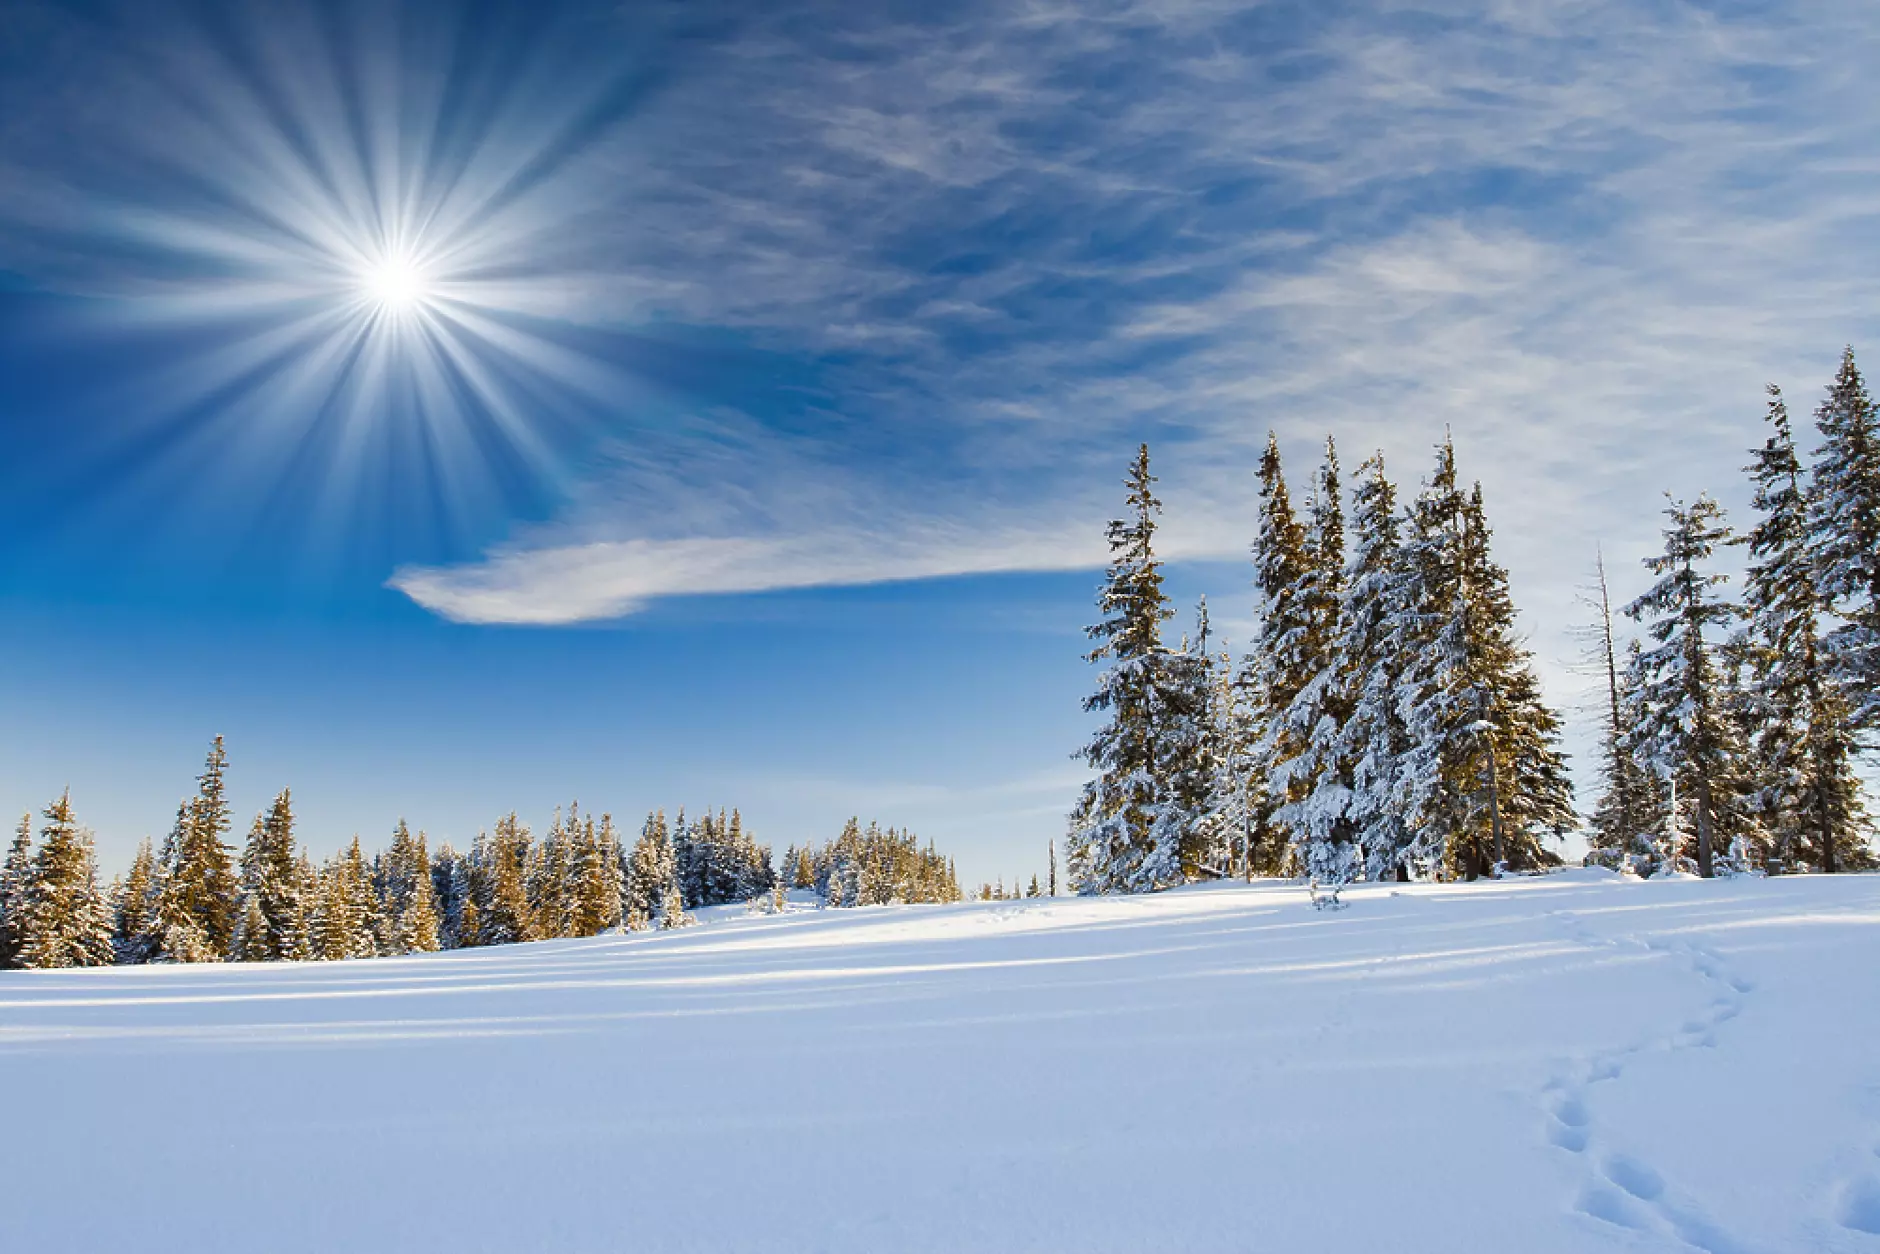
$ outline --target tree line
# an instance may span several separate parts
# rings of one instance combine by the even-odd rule
[[[571,803],[539,839],[512,811],[460,853],[447,843],[429,850],[426,835],[399,821],[388,846],[368,856],[358,838],[321,864],[297,840],[291,792],[284,790],[255,819],[239,854],[231,847],[224,743],[216,737],[194,796],[181,803],[172,829],[159,848],[142,841],[126,874],[101,887],[91,835],[74,817],[69,791],[45,809],[36,842],[32,817],[24,816],[0,868],[0,969],[164,962],[339,960],[687,926],[700,908],[742,901],[768,911],[782,908],[788,886],[814,888],[822,905],[841,906],[960,899],[951,863],[907,833],[849,822],[840,836],[819,848],[790,849],[781,878],[736,809],[669,821],[662,810],[649,814],[636,840],[625,841],[609,814],[587,814]]]
[[[1111,555],[1086,660],[1103,665],[1085,710],[1105,717],[1079,755],[1094,770],[1070,817],[1065,862],[1070,886],[1082,893],[1150,891],[1205,877],[1302,874],[1318,881],[1475,877],[1560,864],[1552,844],[1580,825],[1560,744],[1563,720],[1548,704],[1519,633],[1506,570],[1496,561],[1480,482],[1465,487],[1447,437],[1415,496],[1403,504],[1379,454],[1365,460],[1348,494],[1332,439],[1298,509],[1293,503],[1276,439],[1270,436],[1258,470],[1259,519],[1251,550],[1259,626],[1245,657],[1213,651],[1204,598],[1192,634],[1171,645],[1164,627],[1174,617],[1153,545],[1161,507],[1144,444],[1125,479],[1127,512],[1107,528]],[[1590,820],[1593,859],[1639,871],[1838,870],[1871,866],[1870,825],[1854,764],[1880,714],[1880,422],[1849,350],[1814,420],[1822,442],[1804,468],[1780,393],[1771,388],[1768,438],[1749,464],[1758,523],[1734,537],[1710,497],[1668,506],[1665,552],[1644,561],[1657,582],[1623,609],[1644,639],[1618,645],[1602,563],[1595,602],[1608,685],[1601,798]],[[1741,603],[1725,598],[1727,577],[1707,565],[1723,545],[1742,545],[1751,560]]]

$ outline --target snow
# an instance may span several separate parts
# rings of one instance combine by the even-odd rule
[[[341,964],[0,972],[0,1249],[26,1251],[640,1250],[1467,1251],[1880,1251],[1880,876],[1653,882],[1578,871],[1465,886],[1358,886],[1339,912],[1315,912],[1298,884],[1189,889],[1145,897],[746,915],[718,909],[695,929]]]

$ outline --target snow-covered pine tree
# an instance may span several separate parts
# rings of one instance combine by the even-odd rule
[[[264,962],[269,960],[267,920],[262,913],[258,898],[258,877],[255,872],[258,849],[265,844],[264,814],[256,815],[241,856],[236,913],[236,924],[227,959],[239,962]]]
[[[0,867],[0,970],[18,967],[18,957],[22,940],[23,913],[26,887],[31,874],[33,829],[31,813],[22,816],[4,862]]]
[[[1627,672],[1621,669],[1613,628],[1609,583],[1601,552],[1596,557],[1596,579],[1590,595],[1583,598],[1597,617],[1591,632],[1591,659],[1604,678],[1606,697],[1602,730],[1600,770],[1602,792],[1590,821],[1589,848],[1608,862],[1632,865],[1651,857],[1654,834],[1662,829],[1663,817],[1650,803],[1652,785],[1624,744],[1628,723]]]
[[[397,937],[405,952],[436,952],[442,947],[425,831],[420,830],[404,857],[401,877],[404,881],[405,894],[402,910],[397,921]]]
[[[1729,576],[1704,569],[1718,547],[1731,539],[1720,505],[1702,494],[1688,507],[1672,499],[1665,512],[1670,524],[1664,529],[1665,552],[1644,562],[1658,580],[1651,589],[1625,607],[1626,615],[1645,624],[1656,645],[1639,655],[1640,702],[1645,712],[1644,723],[1629,730],[1628,743],[1636,758],[1694,802],[1698,874],[1711,877],[1721,815],[1736,794],[1735,755],[1742,753],[1726,713],[1726,699],[1710,634],[1724,629],[1737,618],[1737,608],[1714,595]]]
[[[246,963],[271,961],[268,950],[268,931],[267,922],[256,897],[244,894],[239,900],[236,928],[227,957],[229,961]]]
[[[320,960],[335,961],[364,955],[357,952],[361,922],[357,917],[347,883],[346,861],[343,853],[328,860],[319,875],[313,924],[314,940],[314,956]],[[365,953],[375,952],[376,946],[368,941]]]
[[[460,853],[445,842],[433,856],[433,898],[438,902],[440,925],[440,944],[451,949],[475,947],[481,944],[481,902],[487,900],[487,894],[480,890],[480,856],[487,858],[487,836],[480,830],[470,853]]]
[[[1868,865],[1868,824],[1852,759],[1855,747],[1852,711],[1840,679],[1821,646],[1822,621],[1827,612],[1817,579],[1809,517],[1809,500],[1787,410],[1778,387],[1769,386],[1768,436],[1749,467],[1759,521],[1744,539],[1752,559],[1745,580],[1746,628],[1737,644],[1751,676],[1746,692],[1749,730],[1764,781],[1757,808],[1784,863],[1806,860],[1827,872]]]
[[[1282,713],[1270,738],[1272,791],[1284,800],[1274,815],[1279,825],[1291,834],[1297,860],[1307,876],[1322,884],[1341,884],[1361,874],[1362,855],[1351,818],[1354,764],[1344,745],[1354,702],[1354,661],[1340,645],[1347,590],[1342,486],[1335,444],[1330,438],[1309,506],[1304,565],[1291,600],[1299,624],[1287,648],[1308,677]]]
[[[536,938],[547,939],[570,935],[571,916],[568,869],[574,843],[569,827],[579,820],[578,806],[571,806],[566,821],[558,806],[549,832],[532,850],[526,874],[526,881],[532,920],[531,932]]]
[[[1201,842],[1211,866],[1224,874],[1251,879],[1253,869],[1249,860],[1270,812],[1265,786],[1256,779],[1256,733],[1244,690],[1231,657],[1224,651],[1211,660],[1213,690],[1208,709],[1212,772],[1200,822]]]
[[[537,939],[533,932],[526,883],[526,872],[531,859],[532,834],[513,811],[496,822],[488,847],[489,864],[483,873],[487,897],[476,900],[480,916],[479,943],[486,945],[508,944]]]
[[[377,956],[379,937],[389,931],[384,924],[373,882],[372,865],[365,856],[359,839],[356,835],[339,859],[336,885],[343,907],[340,916],[344,924],[341,952],[332,956],[343,958],[368,958]]]
[[[146,838],[138,844],[129,870],[112,902],[114,927],[113,939],[117,962],[124,964],[140,963],[147,960],[144,943],[149,934],[156,889],[156,860],[150,839]]]
[[[1330,743],[1317,750],[1327,762],[1337,763],[1345,786],[1343,817],[1363,857],[1362,876],[1369,879],[1408,879],[1412,868],[1412,835],[1401,800],[1408,736],[1396,696],[1418,622],[1406,565],[1395,487],[1386,475],[1382,455],[1373,455],[1360,466],[1353,493],[1350,554],[1333,647],[1346,672],[1348,712],[1340,725],[1323,727],[1321,734]]]
[[[1152,838],[1157,848],[1167,844],[1175,850],[1179,874],[1174,882],[1203,876],[1218,877],[1227,873],[1215,848],[1221,825],[1212,818],[1211,802],[1220,771],[1219,760],[1225,748],[1216,723],[1217,674],[1210,648],[1210,626],[1205,596],[1197,604],[1196,635],[1162,657],[1151,715],[1161,760],[1155,774],[1163,791]]]
[[[816,890],[824,905],[832,907],[854,906],[858,904],[860,885],[860,862],[862,855],[862,833],[857,816],[851,816],[834,842],[825,848],[817,861]]]
[[[604,812],[595,836],[596,882],[590,886],[594,922],[598,931],[614,930],[621,927],[625,856],[619,832],[609,813]]]
[[[1822,641],[1839,674],[1857,726],[1865,731],[1880,727],[1880,419],[1849,347],[1845,351],[1837,376],[1814,419],[1823,441],[1815,452],[1810,475],[1809,528],[1818,588],[1824,604],[1843,621]]]
[[[1410,862],[1471,879],[1503,865],[1525,869],[1558,860],[1540,842],[1575,823],[1563,757],[1558,750],[1559,719],[1543,702],[1529,656],[1519,643],[1506,573],[1489,555],[1490,537],[1479,485],[1464,493],[1457,479],[1453,444],[1447,440],[1438,448],[1437,468],[1414,504],[1405,552],[1406,585],[1414,608],[1403,617],[1405,662],[1397,708],[1408,731],[1409,749],[1400,761],[1400,795],[1413,833]]]
[[[152,959],[182,962],[218,961],[230,951],[236,923],[237,882],[231,851],[223,838],[231,826],[225,791],[226,753],[222,737],[217,736],[207,757],[197,796],[182,806],[176,826],[166,844],[153,927]]]
[[[623,895],[623,904],[626,926],[633,931],[675,925],[685,918],[682,889],[680,885],[677,858],[664,812],[660,810],[649,815],[630,856]],[[672,910],[672,899],[677,896],[678,910]]]
[[[310,961],[319,958],[317,927],[319,910],[322,902],[320,870],[304,847],[297,857],[295,867],[296,893],[300,908],[301,923],[292,948],[286,956],[291,961]]]
[[[236,947],[248,955],[247,960],[274,961],[288,959],[304,947],[306,905],[299,896],[301,879],[294,833],[290,791],[284,788],[265,811],[256,817],[242,854],[240,868],[240,922]],[[263,930],[258,936],[250,933],[257,918]]]
[[[1292,799],[1276,783],[1279,766],[1297,755],[1300,748],[1286,718],[1296,697],[1312,679],[1312,625],[1301,595],[1311,563],[1308,534],[1293,509],[1275,434],[1270,433],[1259,467],[1259,521],[1252,552],[1258,626],[1252,652],[1245,658],[1237,681],[1247,729],[1244,815],[1252,852],[1247,859],[1250,872],[1280,873],[1290,860],[1292,842],[1290,832],[1273,818],[1277,808]]]
[[[1168,738],[1174,729],[1157,724],[1158,714],[1180,706],[1180,697],[1172,691],[1161,627],[1171,616],[1153,543],[1160,502],[1154,497],[1147,444],[1141,446],[1126,481],[1131,516],[1109,523],[1111,562],[1099,599],[1103,620],[1086,630],[1095,645],[1086,660],[1108,663],[1084,709],[1109,716],[1079,755],[1099,774],[1087,785],[1071,817],[1066,842],[1067,869],[1073,889],[1085,894],[1148,891],[1180,882],[1182,842],[1189,833],[1171,801],[1163,772],[1172,760]]]
[[[115,960],[110,909],[98,884],[91,834],[75,822],[68,791],[45,809],[37,847],[23,893],[20,915],[18,966],[36,969],[109,965]]]

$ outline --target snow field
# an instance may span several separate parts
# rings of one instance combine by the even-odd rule
[[[1880,876],[1652,882],[1582,871],[1474,885],[1361,886],[1340,912],[1315,912],[1297,884],[1192,888],[1152,896],[746,915],[722,908],[697,929],[340,964],[126,968],[0,973],[0,1243],[5,1251],[795,1251],[1704,1251],[1880,1251]]]

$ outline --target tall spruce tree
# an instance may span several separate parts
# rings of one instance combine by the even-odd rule
[[[1337,764],[1337,773],[1327,775],[1324,787],[1332,791],[1319,802],[1332,815],[1341,812],[1362,855],[1365,879],[1408,879],[1412,869],[1413,838],[1402,801],[1409,736],[1397,700],[1410,645],[1420,622],[1407,569],[1395,487],[1389,479],[1380,453],[1361,465],[1353,495],[1351,551],[1334,647],[1345,668],[1349,710],[1341,725],[1326,725],[1320,732],[1324,760]]]
[[[110,965],[115,959],[110,908],[98,884],[91,834],[76,823],[68,791],[46,808],[38,845],[22,895],[17,960],[21,968],[54,968]]]
[[[1283,869],[1290,854],[1291,833],[1273,817],[1279,806],[1297,799],[1275,785],[1280,766],[1299,754],[1298,736],[1286,720],[1294,701],[1314,675],[1313,621],[1301,596],[1311,564],[1308,533],[1294,511],[1276,438],[1271,432],[1258,469],[1259,521],[1252,552],[1258,625],[1252,651],[1244,660],[1238,680],[1248,734],[1245,815],[1250,851],[1248,868],[1272,874]]]
[[[1711,636],[1735,622],[1737,609],[1714,593],[1729,577],[1705,569],[1719,547],[1731,539],[1720,506],[1706,495],[1687,506],[1673,499],[1666,508],[1665,553],[1644,560],[1647,569],[1659,579],[1651,589],[1625,607],[1626,615],[1645,624],[1655,645],[1639,657],[1639,697],[1645,720],[1630,730],[1628,738],[1634,757],[1693,801],[1696,862],[1700,876],[1712,876],[1722,814],[1736,790],[1736,754],[1741,754],[1726,712],[1727,702]]]
[[[1752,677],[1748,689],[1748,731],[1765,780],[1757,805],[1776,847],[1790,863],[1804,856],[1826,872],[1867,864],[1866,818],[1852,761],[1855,743],[1851,705],[1822,645],[1822,622],[1828,611],[1816,573],[1816,553],[1809,521],[1809,498],[1786,407],[1778,387],[1769,386],[1768,436],[1748,467],[1760,520],[1744,539],[1752,559],[1744,581],[1748,624],[1738,645]],[[1850,388],[1859,395],[1857,375]]]
[[[1171,690],[1161,627],[1171,616],[1153,543],[1160,503],[1154,496],[1147,444],[1141,446],[1126,481],[1129,515],[1108,525],[1111,562],[1098,601],[1103,618],[1086,632],[1095,643],[1086,660],[1107,664],[1084,710],[1108,717],[1079,755],[1099,774],[1086,787],[1071,817],[1067,841],[1067,869],[1075,890],[1085,894],[1150,891],[1180,881],[1184,815],[1176,814],[1163,773],[1171,758],[1167,740],[1172,729],[1157,720],[1181,703]]]
[[[236,924],[237,883],[231,852],[223,838],[231,826],[225,791],[226,753],[222,737],[217,736],[207,757],[196,797],[182,805],[176,826],[165,846],[151,950],[154,958],[184,962],[218,961],[230,952]]]
[[[488,900],[479,902],[481,943],[490,945],[513,943],[535,939],[525,881],[526,871],[531,859],[532,835],[514,811],[497,821],[489,846],[490,864],[486,874]]]
[[[301,895],[301,876],[294,833],[291,793],[284,788],[252,825],[240,862],[239,934],[234,947],[251,960],[278,961],[304,956],[307,946],[307,906]]]
[[[1346,600],[1345,529],[1341,483],[1335,443],[1329,439],[1311,499],[1304,565],[1292,598],[1301,622],[1291,650],[1300,669],[1309,675],[1282,715],[1274,750],[1289,754],[1272,762],[1273,791],[1286,799],[1274,816],[1293,837],[1297,859],[1307,875],[1320,882],[1343,883],[1358,875],[1362,862],[1351,817],[1354,764],[1345,747],[1346,726],[1353,712],[1354,659],[1340,644],[1342,611]]]
[[[1465,493],[1457,477],[1453,444],[1446,440],[1438,449],[1437,467],[1411,511],[1412,534],[1405,544],[1406,580],[1414,608],[1404,616],[1406,663],[1398,705],[1412,746],[1401,761],[1402,797],[1413,832],[1412,861],[1472,879],[1502,866],[1529,868],[1558,861],[1541,841],[1564,832],[1575,822],[1563,756],[1558,749],[1559,719],[1545,704],[1527,652],[1520,646],[1506,573],[1490,556],[1490,537],[1479,484]]]
[[[1845,350],[1839,371],[1814,419],[1822,438],[1812,464],[1808,523],[1818,589],[1825,606],[1843,621],[1822,641],[1840,676],[1857,726],[1866,731],[1880,727],[1880,416],[1865,386],[1851,348]]]

